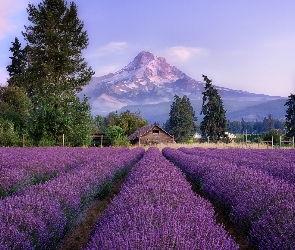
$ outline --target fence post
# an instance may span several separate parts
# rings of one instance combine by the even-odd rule
[[[62,138],[62,144],[64,148],[64,146],[65,140],[64,135],[63,133]]]
[[[272,137],[272,150],[274,145],[273,140],[273,135]]]
[[[246,130],[246,147],[247,145],[247,128]]]

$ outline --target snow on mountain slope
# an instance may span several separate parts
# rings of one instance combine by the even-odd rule
[[[194,80],[178,69],[166,62],[165,58],[156,56],[150,52],[143,51],[136,56],[133,61],[119,71],[100,77],[93,77],[87,86],[85,86],[79,96],[85,95],[90,97],[90,103],[92,106],[92,113],[97,114],[106,115],[112,111],[118,110],[127,105],[155,104],[159,103],[173,101],[175,93],[180,96],[186,95],[192,100],[198,100],[202,99],[202,93],[204,90],[204,82]],[[272,97],[264,95],[253,94],[245,91],[237,90],[233,90],[226,88],[216,86],[222,98],[232,100],[271,100],[281,98],[279,97]]]

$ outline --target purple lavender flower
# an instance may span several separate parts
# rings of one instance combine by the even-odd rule
[[[200,184],[200,187],[214,202],[228,211],[231,219],[244,230],[249,233],[249,240],[252,245],[261,249],[291,249],[293,245],[292,237],[294,238],[295,232],[295,228],[289,225],[295,225],[295,209],[294,205],[295,197],[295,186],[286,181],[287,178],[278,178],[278,175],[273,175],[275,166],[273,162],[279,154],[287,158],[286,162],[291,162],[287,155],[293,155],[294,151],[253,151],[251,150],[242,152],[249,156],[247,152],[253,152],[253,155],[258,158],[254,160],[249,160],[249,167],[245,160],[242,165],[238,157],[235,157],[236,153],[232,150],[226,150],[184,149],[176,150],[169,148],[165,148],[162,153],[169,159],[173,161],[189,175],[193,179]],[[259,155],[269,154],[269,164],[274,169],[268,168],[266,172],[267,163],[259,164],[256,169],[254,164],[259,162]],[[262,157],[266,161],[268,157]],[[234,162],[239,162],[238,166]]]
[[[70,171],[61,171],[58,176],[43,183],[27,187],[0,201],[0,246],[4,248],[13,249],[51,249],[56,247],[57,243],[65,234],[66,230],[72,226],[76,217],[83,207],[88,202],[101,192],[100,188],[104,186],[106,182],[112,184],[115,178],[116,174],[121,173],[127,169],[142,157],[144,150],[141,148],[130,150],[128,148],[110,149],[80,149],[77,159],[76,166]],[[59,149],[65,152],[69,149]]]
[[[176,167],[162,156],[159,150],[155,148],[150,148],[145,154],[141,161],[132,168],[122,187],[120,193],[113,200],[111,204],[105,212],[99,219],[91,235],[90,240],[86,249],[238,249],[238,247],[221,225],[217,224],[215,220],[213,207],[209,202],[200,197],[195,195],[185,177],[183,173]]]

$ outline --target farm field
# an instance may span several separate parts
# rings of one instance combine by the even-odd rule
[[[93,226],[84,236],[86,242],[80,249],[235,249],[294,249],[295,241],[295,150],[238,149],[194,148],[176,148],[164,147],[161,152],[158,148],[137,148],[132,149],[124,148],[0,148],[0,249],[70,249],[63,245],[81,218],[81,214],[94,204],[101,205],[104,198],[116,183],[116,194],[109,203],[102,205]],[[233,231],[236,229],[241,230],[246,246]],[[234,225],[231,230],[221,223]],[[217,219],[221,216],[215,212],[222,213],[223,220]],[[121,187],[117,184],[118,180],[122,183]]]

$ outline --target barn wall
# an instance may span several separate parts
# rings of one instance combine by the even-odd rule
[[[151,144],[164,143],[162,144],[172,143],[174,142],[173,138],[161,130],[157,129],[154,129],[148,132],[144,135],[140,137],[140,144],[146,145],[147,144]],[[159,133],[155,133],[155,131],[153,130],[157,130],[158,132]]]

